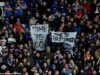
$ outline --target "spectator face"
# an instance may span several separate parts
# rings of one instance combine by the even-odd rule
[[[47,67],[47,63],[44,63],[43,67],[44,66],[45,69]]]
[[[25,73],[27,71],[25,67],[24,66],[23,71]]]
[[[64,58],[63,63],[64,64],[66,64],[66,60]]]
[[[48,4],[45,2],[44,1],[42,5],[45,6]]]
[[[7,71],[6,70],[5,75],[11,75],[10,72],[11,71]]]
[[[9,6],[9,2],[7,0],[6,2],[6,6]]]
[[[13,25],[11,23],[9,27],[12,28],[13,28]]]
[[[20,0],[17,0],[17,4],[20,4]]]
[[[23,49],[23,45],[22,44],[18,47],[21,49]]]
[[[28,44],[26,42],[24,45],[25,48],[28,48]]]
[[[38,13],[40,12],[36,12],[36,17],[38,18],[40,14]]]
[[[4,26],[2,30],[5,31],[7,30],[6,26]]]
[[[20,19],[18,17],[17,22],[19,25],[20,23]]]
[[[50,64],[50,59],[47,59],[47,64]]]
[[[28,57],[31,55],[29,51],[27,54]]]
[[[28,61],[25,59],[23,59],[23,62],[26,63]]]
[[[63,32],[63,27],[60,27],[59,30],[61,32]]]
[[[61,27],[64,27],[66,25],[63,23],[61,23]]]
[[[97,73],[95,69],[93,72],[93,75],[97,75]]]
[[[66,69],[64,67],[62,71],[64,73],[66,73]]]
[[[48,19],[48,21],[52,21],[52,16],[49,16]]]
[[[73,74],[76,74],[77,73],[76,70],[73,70]]]
[[[48,46],[47,50],[47,53],[50,53],[50,48]]]
[[[49,7],[47,10],[49,13],[51,11]]]
[[[59,75],[59,71],[55,71],[55,74],[53,75]]]
[[[27,65],[27,66],[31,66],[31,64],[28,60]]]
[[[31,12],[29,11],[26,12],[28,13],[26,14],[31,15]]]
[[[16,63],[20,62],[18,61],[20,60],[16,59]]]
[[[72,60],[70,60],[70,64],[74,64],[74,61]]]
[[[61,22],[65,22],[65,17],[62,17],[61,20]]]
[[[84,0],[84,3],[88,3],[86,2],[88,1]]]
[[[13,54],[10,54],[9,57],[12,58],[14,57]]]
[[[68,54],[68,58],[71,59],[71,54]]]
[[[35,7],[38,8],[38,4],[36,2]]]
[[[9,34],[11,35],[8,37],[13,38],[13,34]]]
[[[40,54],[38,53],[35,55],[38,57],[40,57]]]
[[[19,58],[21,59],[22,58],[22,54],[19,54]]]
[[[53,65],[52,68],[54,71],[56,69],[56,65]]]
[[[1,56],[0,58],[0,63],[4,62],[3,61],[3,58]]]
[[[50,70],[48,73],[48,75],[52,75]]]
[[[23,68],[22,67],[24,66],[22,62],[20,62],[19,65],[19,67]]]

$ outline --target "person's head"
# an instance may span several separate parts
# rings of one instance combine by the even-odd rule
[[[48,71],[48,75],[52,75],[52,72],[50,71]]]
[[[17,0],[16,3],[19,4],[22,2],[19,0]]]
[[[1,56],[0,58],[0,63],[4,62],[3,61],[3,58]]]
[[[23,45],[22,44],[18,46],[20,47],[18,48],[23,49]]]
[[[73,26],[72,25],[72,22],[68,22],[67,25],[69,27]]]
[[[11,24],[8,26],[11,28],[13,28],[13,25]]]
[[[5,75],[11,75],[10,71],[8,69],[5,73]]]
[[[20,24],[20,18],[17,18],[17,24]]]
[[[26,63],[27,61],[28,60],[24,58],[23,61],[23,63]]]
[[[61,53],[59,53],[58,56],[59,59],[62,59],[63,57]]]
[[[47,61],[47,64],[50,64],[50,59],[47,59],[46,63]]]
[[[34,55],[38,52],[36,50],[33,50],[33,55]]]
[[[10,54],[9,56],[10,58],[14,58],[13,54]]]
[[[47,3],[45,1],[41,4],[44,6],[47,6]]]
[[[52,67],[53,71],[54,70],[56,69],[56,65],[53,64]]]
[[[65,66],[66,71],[68,68],[69,70],[69,65],[67,63]]]
[[[39,73],[34,73],[34,75],[39,75]]]
[[[25,48],[28,48],[28,44],[26,42],[24,45]]]
[[[66,59],[64,59],[63,62],[63,64],[66,64]]]
[[[40,12],[36,12],[35,14],[37,19],[38,18],[40,14],[38,13]]]
[[[47,11],[50,12],[51,10],[52,9],[48,8]]]
[[[29,11],[27,11],[27,15],[31,15],[31,12]]]
[[[27,65],[27,66],[31,66],[31,64],[28,60]]]
[[[45,69],[47,67],[47,63],[44,63],[43,66]]]
[[[39,6],[36,2],[35,5],[36,8]]]
[[[62,70],[62,73],[66,73],[66,69],[64,67]]]
[[[84,32],[81,32],[81,36],[84,36]]]
[[[68,54],[68,59],[71,59],[72,58],[71,54]]]
[[[92,73],[92,75],[97,75],[97,71],[95,69]]]
[[[73,73],[73,74],[77,74],[77,72],[74,68]]]
[[[79,73],[84,74],[84,70],[83,69],[79,71],[81,72]]]
[[[24,73],[27,72],[27,68],[25,66],[22,70]]]
[[[97,36],[100,37],[100,32],[99,33],[98,31]]]
[[[5,26],[3,26],[2,30],[5,31],[7,30],[7,27]]]
[[[59,31],[62,32],[63,32],[63,27],[59,27]]]
[[[52,16],[50,16],[52,15],[48,16],[48,21],[52,21]]]
[[[27,52],[27,53],[28,58],[31,54],[30,52]]]
[[[58,70],[56,70],[54,74],[55,75],[59,75],[60,74]]]
[[[87,0],[84,0],[84,3],[87,3]]]
[[[50,53],[50,47],[46,47],[48,48],[46,49],[47,53]]]
[[[71,58],[70,63],[71,64],[72,64],[73,66],[74,62]]]
[[[58,56],[60,54],[60,50],[57,50],[56,53]]]
[[[63,23],[61,23],[61,27],[64,27],[66,25]]]
[[[75,22],[73,24],[75,28],[77,25],[77,23]]]
[[[13,38],[13,34],[9,34],[9,37],[12,38]]]
[[[19,61],[19,59],[17,58],[15,60],[17,64]]]
[[[61,22],[65,22],[65,17],[62,16],[61,18]]]
[[[40,57],[40,54],[38,53],[35,54],[37,55],[35,56]]]
[[[8,6],[9,4],[10,6],[9,1],[6,1],[5,5]]]
[[[23,55],[21,54],[19,54],[19,58],[22,59]]]
[[[23,68],[24,66],[24,65],[21,61],[18,66],[19,67]]]

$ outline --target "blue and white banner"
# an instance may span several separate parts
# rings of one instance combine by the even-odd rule
[[[32,25],[31,28],[31,34],[34,46],[35,46],[36,50],[41,51],[45,50],[46,48],[46,37],[48,33],[48,25],[46,24],[44,25]]]
[[[74,46],[75,38],[76,38],[77,32],[51,32],[52,42],[59,43],[64,43],[70,45],[72,48]]]

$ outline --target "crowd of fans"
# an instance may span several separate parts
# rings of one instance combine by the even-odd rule
[[[9,73],[18,73],[22,75],[99,75],[100,73],[100,0],[6,0],[4,8],[4,17],[0,19],[0,75],[2,75],[1,73],[7,73],[4,75],[12,75]],[[72,32],[77,32],[77,36],[75,40],[75,46],[72,51],[73,51],[73,55],[70,51],[70,48],[66,48],[61,44],[53,43],[51,40],[50,32],[47,37],[47,49],[41,52],[35,50],[34,45],[32,42],[32,40],[30,32],[30,27],[31,25],[35,25],[39,24],[49,24],[49,31]]]

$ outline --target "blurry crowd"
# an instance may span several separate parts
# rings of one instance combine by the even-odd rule
[[[98,75],[100,74],[100,0],[5,0],[5,6],[3,7],[4,17],[0,19],[0,75],[13,75],[9,73],[18,73],[14,75]],[[49,24],[49,33],[47,36],[47,47],[45,51],[40,52],[36,50],[33,43],[32,44],[32,40],[30,32],[30,26],[32,25],[36,25],[39,24]],[[73,54],[71,53],[70,48],[64,48],[63,44],[59,44],[51,42],[51,31],[70,32],[77,32],[77,36],[75,40],[75,46],[72,51],[73,51]],[[1,73],[5,73],[6,74],[1,74]]]

